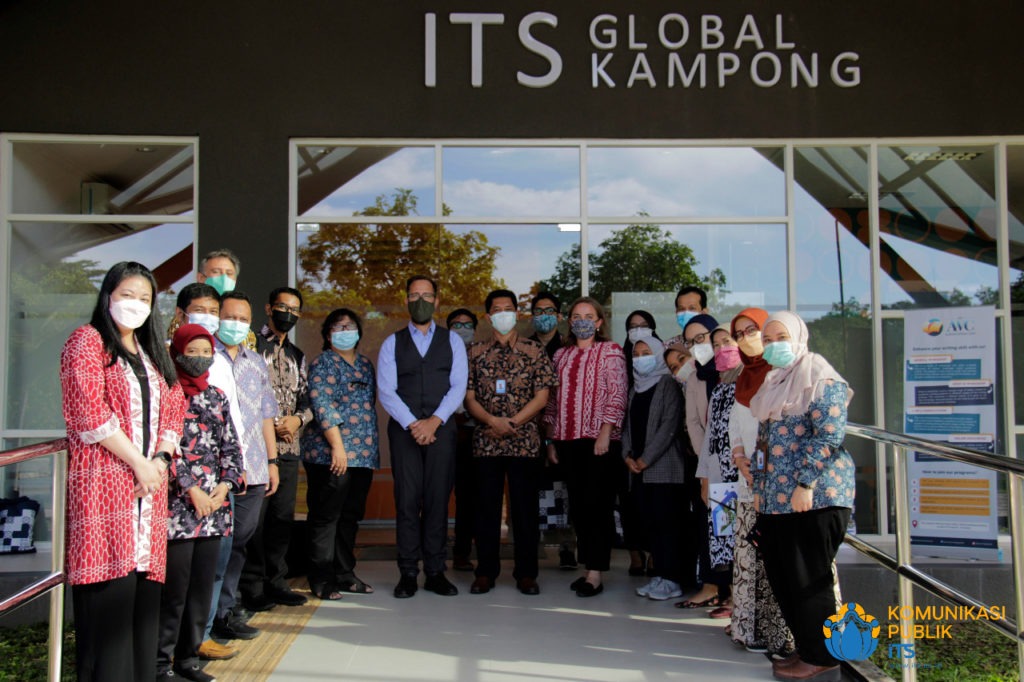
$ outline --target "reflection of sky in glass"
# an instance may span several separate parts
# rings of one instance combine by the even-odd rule
[[[936,249],[888,234],[881,234],[881,240],[891,246],[922,278],[929,285],[942,294],[947,294],[957,289],[971,297],[982,287],[998,288],[998,268],[993,265]],[[895,281],[888,277],[882,277],[882,304],[887,305],[900,301],[912,300],[909,294]],[[916,282],[909,282],[910,286],[914,286]],[[972,305],[977,302],[972,298]]]
[[[306,211],[302,215],[319,217],[350,216],[374,205],[376,197],[382,195],[390,196],[397,188],[412,189],[418,200],[419,215],[434,215],[434,149],[429,147],[410,147],[399,149],[382,160],[368,167]]]
[[[785,213],[784,172],[753,148],[612,148],[590,147],[588,151],[588,203],[590,216],[630,216],[642,212],[655,216],[779,216]],[[781,150],[771,150],[781,156]]]
[[[580,213],[579,186],[579,150],[575,148],[503,148],[447,147],[443,150],[444,202],[456,216],[574,216]]]
[[[166,260],[192,244],[194,239],[194,226],[190,224],[162,224],[82,251],[64,260],[78,260],[89,259],[98,261],[100,267],[105,270],[118,262],[125,260],[134,260],[143,264],[152,270],[158,267]],[[170,286],[174,293],[195,280],[194,272],[190,271]]]

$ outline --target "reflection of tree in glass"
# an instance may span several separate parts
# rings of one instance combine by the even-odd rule
[[[473,230],[457,233],[441,224],[388,223],[376,224],[321,223],[319,229],[299,250],[300,286],[306,297],[306,309],[325,311],[346,305],[372,318],[380,315],[401,317],[405,311],[404,290],[406,280],[414,274],[428,274],[437,280],[444,311],[465,305],[480,305],[490,290],[503,284],[495,276],[496,259],[501,249],[491,245],[483,232]],[[380,195],[372,205],[355,215],[390,217],[418,215],[416,195],[409,189],[398,188],[390,196]],[[443,216],[451,213],[443,206]]]
[[[723,293],[726,280],[724,273],[718,268],[713,269],[708,277],[700,278],[694,269],[699,263],[690,247],[673,239],[670,233],[653,224],[633,224],[614,232],[599,244],[598,250],[589,254],[590,277],[589,282],[590,295],[605,305],[610,304],[612,292],[674,292],[686,284],[704,287],[709,293],[709,308],[714,309]],[[538,289],[551,291],[564,302],[570,302],[580,295],[581,285],[580,247],[576,243],[571,249],[561,255],[551,276],[535,285]]]

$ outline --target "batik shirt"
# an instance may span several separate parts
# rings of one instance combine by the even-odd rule
[[[267,444],[263,436],[263,420],[278,416],[278,406],[270,383],[267,365],[261,355],[243,346],[238,347],[237,357],[233,359],[220,341],[216,339],[216,352],[231,365],[236,386],[240,420],[235,422],[244,458],[247,485],[265,485],[269,482]]]
[[[168,536],[170,540],[230,535],[232,527],[231,504],[226,498],[221,507],[202,519],[197,518],[188,490],[196,485],[210,495],[221,481],[228,483],[233,491],[241,488],[242,456],[239,442],[230,415],[228,401],[222,390],[209,385],[205,390],[191,397],[185,414],[183,435],[180,443],[181,456],[174,459],[170,478]]]
[[[339,428],[349,467],[378,469],[379,459],[375,372],[373,366],[365,356],[357,353],[355,366],[351,365],[335,351],[329,350],[324,352],[311,363],[309,378],[309,396],[315,417],[303,433],[301,440],[303,460],[316,464],[331,465],[331,448],[323,432],[335,426]]]
[[[264,325],[257,336],[257,349],[264,358],[268,367],[271,383],[279,410],[278,417],[297,415],[305,426],[312,418],[308,395],[307,369],[303,352],[285,336],[279,344],[269,325]],[[286,460],[298,458],[301,439],[297,437],[290,443],[277,439],[277,450],[279,457]]]
[[[471,344],[468,351],[469,371],[466,391],[474,391],[476,401],[492,416],[512,418],[543,389],[555,389],[558,384],[553,365],[540,342],[512,335],[507,345],[493,340]],[[485,425],[480,425],[474,430],[473,453],[475,457],[499,456],[536,457],[540,451],[540,441],[537,420],[533,419],[517,426],[514,435],[503,437],[489,436]]]
[[[755,489],[761,496],[761,513],[772,514],[794,513],[790,502],[798,483],[813,485],[813,510],[835,506],[852,508],[854,499],[854,480],[855,472],[853,460],[843,446],[847,416],[848,388],[845,383],[831,382],[823,387],[822,395],[811,402],[805,414],[785,416],[778,420],[770,420],[761,424],[761,437],[767,440],[766,465],[764,469],[754,471]]]

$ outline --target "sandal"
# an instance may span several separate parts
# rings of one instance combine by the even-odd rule
[[[342,600],[343,595],[339,588],[331,585],[326,585],[316,590],[311,590],[311,592],[321,600],[332,601]]]
[[[717,619],[730,618],[732,614],[732,606],[720,606],[709,613],[709,618]]]
[[[718,607],[722,606],[722,601],[718,595],[714,595],[704,601],[696,602],[689,600],[685,600],[681,602],[677,602],[673,605],[677,608],[690,609],[713,607]]]
[[[357,578],[354,578],[350,580],[340,582],[337,586],[337,590],[355,594],[370,594],[374,592],[374,589],[369,585]]]

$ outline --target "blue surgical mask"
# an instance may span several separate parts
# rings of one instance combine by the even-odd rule
[[[212,277],[207,277],[204,283],[212,287],[222,296],[226,293],[234,290],[237,281],[224,274],[220,274]]]
[[[764,360],[774,367],[779,368],[783,368],[789,366],[795,360],[796,356],[791,343],[788,341],[780,341],[771,343],[765,345],[763,356]]]
[[[359,334],[358,330],[343,330],[341,331],[335,331],[331,333],[331,345],[339,350],[348,350],[355,347],[359,339]]]
[[[517,314],[512,311],[503,311],[490,315],[490,320],[492,325],[497,332],[502,335],[508,334],[515,328],[517,321]]]
[[[594,320],[586,319],[578,319],[571,322],[571,332],[579,339],[588,339],[594,336],[596,332],[596,324]]]
[[[653,355],[648,355],[644,356],[638,356],[633,358],[633,367],[639,375],[643,376],[651,373],[657,367],[657,358]]]
[[[196,324],[202,327],[213,336],[217,333],[220,323],[220,319],[215,315],[204,313],[190,313],[188,316],[188,324]]]
[[[690,311],[678,311],[676,315],[677,322],[681,329],[685,327],[689,321],[696,317],[697,313]]]
[[[221,320],[217,333],[217,338],[226,346],[237,346],[242,344],[246,339],[250,330],[250,324],[234,320]]]
[[[533,316],[533,323],[534,327],[538,333],[545,334],[550,332],[556,328],[558,321],[556,315],[548,314],[542,314]]]

